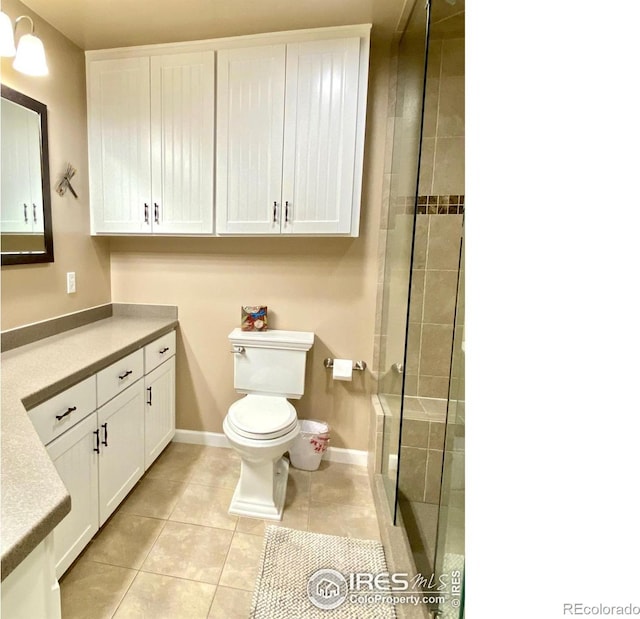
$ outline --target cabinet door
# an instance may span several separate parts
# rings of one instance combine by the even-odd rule
[[[94,412],[47,446],[47,450],[57,470],[71,497],[72,505],[71,512],[54,528],[54,551],[56,567],[56,574],[58,578],[63,574],[95,534],[99,526],[98,499],[98,455],[95,450],[96,442],[97,413]]]
[[[151,57],[151,93],[152,218],[152,233],[213,233],[214,113],[215,60],[214,51],[197,53],[185,53]]]
[[[100,433],[100,458],[99,473],[100,495],[100,527],[107,519],[144,473],[144,382],[139,380],[98,410],[98,429]]]
[[[149,58],[128,58],[124,59],[91,61],[88,65],[89,154],[92,233],[138,233],[151,231],[151,196],[150,127]]]
[[[216,167],[216,233],[221,234],[279,234],[281,217],[282,155],[283,142],[285,77],[285,45],[272,45],[244,49],[222,50],[218,52]]]
[[[358,94],[360,51],[360,38],[331,39],[287,45],[286,104],[284,147],[283,199],[285,206],[282,232],[294,234],[350,234],[353,202],[358,112]]]
[[[149,467],[171,440],[175,433],[175,357],[171,357],[145,377],[146,400],[145,409],[145,471]]]

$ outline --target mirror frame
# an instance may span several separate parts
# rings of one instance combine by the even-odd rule
[[[48,122],[46,105],[3,84],[1,84],[1,97],[18,104],[39,114],[41,134],[40,145],[40,154],[42,185],[44,231],[44,252],[32,253],[1,253],[1,265],[12,265],[54,262],[53,235],[49,165],[48,138]]]

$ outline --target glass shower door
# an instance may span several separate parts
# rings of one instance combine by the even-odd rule
[[[436,545],[436,573],[443,576],[448,585],[446,600],[439,605],[435,615],[444,619],[457,619],[464,616],[464,581],[465,547],[464,525],[465,511],[465,395],[464,375],[465,369],[465,338],[464,333],[465,313],[464,238],[463,236],[461,255],[461,265],[459,273],[453,348],[442,476]]]
[[[396,499],[401,417],[404,385],[408,308],[411,268],[411,254],[417,189],[424,96],[426,33],[427,18],[424,4],[417,2],[411,15],[406,29],[397,43],[395,65],[397,81],[395,97],[393,143],[391,164],[389,210],[386,226],[386,243],[379,371],[379,400],[384,413],[382,452],[382,476],[390,507],[395,521]]]

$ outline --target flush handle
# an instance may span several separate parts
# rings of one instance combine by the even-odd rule
[[[232,350],[230,352],[233,354],[244,354],[245,352],[245,348],[241,346],[234,346]]]

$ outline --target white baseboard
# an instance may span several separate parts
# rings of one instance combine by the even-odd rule
[[[230,446],[225,435],[222,433],[176,429],[175,435],[173,439],[174,442],[229,448]],[[366,466],[368,454],[366,451],[334,447],[329,447],[324,455],[324,459],[334,462],[349,464],[360,466]]]
[[[324,459],[334,462],[362,466],[367,466],[368,451],[366,451],[342,448],[334,447],[329,447],[324,455]]]
[[[202,431],[195,431],[179,429],[176,429],[175,435],[172,442],[193,444],[229,448],[230,446],[226,437],[223,433],[218,433]]]

